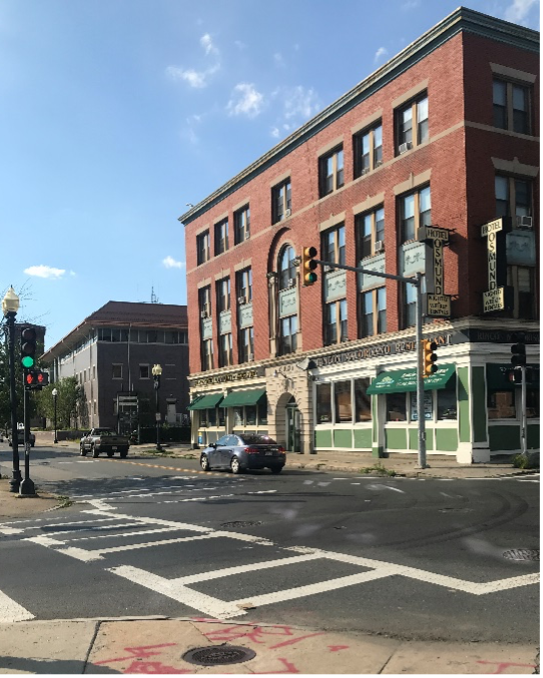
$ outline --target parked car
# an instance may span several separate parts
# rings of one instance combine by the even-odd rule
[[[118,451],[121,458],[126,458],[130,443],[128,437],[117,434],[113,429],[104,427],[100,428],[93,428],[80,439],[80,455],[85,457],[89,451],[95,459],[101,452],[105,452],[108,457],[112,457]]]
[[[18,428],[17,433],[18,445],[24,445],[24,429]],[[29,437],[30,446],[33,448],[35,446],[35,442],[36,438],[34,433],[30,432]],[[11,431],[8,435],[8,443],[11,447],[12,443],[12,436]]]
[[[275,474],[280,473],[286,462],[286,456],[284,448],[277,444],[275,440],[267,436],[256,434],[230,434],[221,437],[216,442],[211,444],[203,450],[200,459],[201,468],[205,471],[224,469],[229,469],[232,473],[237,474],[249,469],[259,469],[268,468]]]

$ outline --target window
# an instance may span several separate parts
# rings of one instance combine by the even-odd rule
[[[343,342],[348,340],[347,329],[347,301],[344,299],[325,304],[324,345],[329,345]]]
[[[355,422],[362,422],[371,421],[371,396],[367,395],[367,389],[370,382],[369,378],[354,379],[355,410]]]
[[[355,220],[355,225],[357,238],[358,258],[361,259],[379,254],[384,248],[384,230],[385,226],[384,215],[384,207],[379,207],[370,212],[357,216]]]
[[[213,354],[213,343],[212,339],[207,339],[202,341],[202,370],[204,371],[213,369],[214,365]]]
[[[344,185],[344,173],[343,150],[342,145],[319,159],[319,196],[323,197],[337,190]]]
[[[295,284],[296,278],[295,254],[294,249],[290,246],[288,246],[283,249],[279,258],[279,268],[278,272],[279,280],[279,289],[282,290],[291,287]]]
[[[335,423],[352,423],[351,383],[353,382],[349,381],[335,382],[334,385],[335,415]]]
[[[359,338],[367,337],[386,332],[386,289],[384,286],[372,290],[366,291],[361,293],[360,323],[361,332]],[[409,284],[408,287],[413,287]]]
[[[524,134],[530,134],[531,129],[530,120],[530,91],[529,87],[510,82],[494,79],[493,84],[493,123],[495,127]]]
[[[391,422],[398,421],[407,421],[406,393],[386,393],[386,420]]]
[[[297,347],[297,316],[293,315],[280,320],[280,339],[279,354],[282,355],[295,352]]]
[[[228,242],[228,219],[226,218],[216,224],[214,228],[215,242],[215,255],[218,255],[228,250],[229,245]]]
[[[236,276],[237,280],[237,292],[238,304],[244,304],[252,302],[252,268],[248,268],[238,272]]]
[[[112,379],[118,379],[116,380],[122,379],[122,364],[113,364],[112,367]]]
[[[206,370],[213,369],[213,342],[211,334],[211,289],[209,285],[198,290],[198,296],[200,316],[201,355],[202,370]]]
[[[149,369],[149,365],[147,364],[140,364],[139,367],[139,378],[142,379],[149,379],[150,370]]]
[[[357,178],[369,172],[382,164],[382,124],[380,122],[374,126],[357,134],[353,138],[354,164],[354,178]]]
[[[219,366],[221,367],[230,366],[232,363],[232,337],[231,333],[226,333],[219,336]]]
[[[219,313],[230,310],[230,278],[226,278],[221,280],[216,283],[217,301],[217,310]]]
[[[444,388],[436,390],[437,406],[437,420],[444,420],[457,419],[457,402],[456,373],[449,380]]]
[[[418,228],[422,226],[427,226],[431,225],[431,198],[430,187],[428,186],[413,193],[400,197],[400,242],[405,243],[416,239]]]
[[[254,358],[254,331],[252,326],[248,328],[242,329],[239,332],[238,348],[239,350],[239,362],[242,363],[252,361]]]
[[[157,343],[158,341],[158,334],[156,330],[148,330],[147,333],[147,343]]]
[[[403,286],[402,294],[404,302],[403,309],[403,326],[404,328],[416,326],[416,286],[409,284],[404,284]]]
[[[290,216],[291,214],[291,184],[290,178],[272,188],[272,223],[276,223]]]
[[[199,297],[199,305],[200,315],[203,320],[207,317],[211,317],[211,301],[210,286],[200,288],[198,293]]]
[[[423,94],[406,105],[397,110],[396,115],[397,137],[397,152],[400,154],[427,141],[429,137],[428,104],[428,99],[427,94]]]
[[[203,233],[197,235],[197,265],[200,265],[210,260],[210,238],[209,229]]]
[[[323,260],[332,263],[330,264],[337,263],[345,265],[346,261],[345,228],[343,224],[323,232],[321,240],[322,244],[321,248]]]
[[[331,423],[332,420],[331,415],[331,384],[328,383],[317,384],[316,394],[317,410],[316,424]]]
[[[250,209],[248,205],[234,213],[234,231],[235,243],[236,245],[250,238]]]

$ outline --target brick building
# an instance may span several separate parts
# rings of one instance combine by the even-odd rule
[[[185,422],[189,400],[188,374],[189,368],[187,310],[186,306],[149,303],[109,302],[89,316],[43,355],[42,361],[50,367],[51,382],[75,375],[84,391],[87,406],[78,423],[80,427],[109,426],[127,432],[140,425],[155,425],[155,396],[152,370],[153,364],[160,364],[163,368],[159,392],[159,405],[162,421],[173,425]]]
[[[230,431],[265,431],[291,451],[309,453],[341,449],[370,449],[374,455],[417,451],[417,422],[413,376],[416,367],[414,286],[325,266],[316,285],[303,286],[297,262],[304,247],[317,246],[321,260],[406,276],[422,273],[427,310],[422,334],[438,343],[439,372],[425,383],[425,416],[429,451],[454,455],[463,464],[520,448],[520,390],[508,379],[513,331],[525,331],[529,364],[539,364],[539,208],[539,33],[461,7],[255,162],[180,217],[186,236],[191,407],[194,444],[205,444]],[[539,373],[535,366],[528,387],[528,447],[539,448]]]

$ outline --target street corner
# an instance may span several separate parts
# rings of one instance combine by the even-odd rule
[[[36,496],[22,497],[16,492],[10,492],[9,478],[3,476],[0,480],[0,521],[9,518],[22,518],[36,515],[48,510],[52,509],[59,505],[59,497],[46,492],[41,492],[38,487],[36,492]]]
[[[380,638],[371,639],[281,625],[238,624],[207,619],[194,618],[190,620],[142,620],[107,622],[101,624],[86,667],[86,673],[101,673],[108,671],[121,673],[192,674],[216,672],[238,674],[266,673],[337,674],[375,674],[385,665],[399,645],[399,641]]]
[[[424,642],[412,641],[403,643],[382,671],[383,674],[452,674],[465,675],[508,674],[515,675],[534,674],[536,666],[536,648],[530,646],[508,645],[493,643],[470,643]]]

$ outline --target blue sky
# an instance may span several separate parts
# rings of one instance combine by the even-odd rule
[[[197,0],[2,0],[0,7],[0,231],[1,235],[0,294],[12,284],[23,296],[18,318],[47,325],[46,348],[51,346],[107,301],[151,301],[152,289],[160,302],[186,304],[184,232],[178,217],[256,159],[459,6],[459,0],[276,0]],[[539,30],[539,0],[471,0],[468,7]]]

